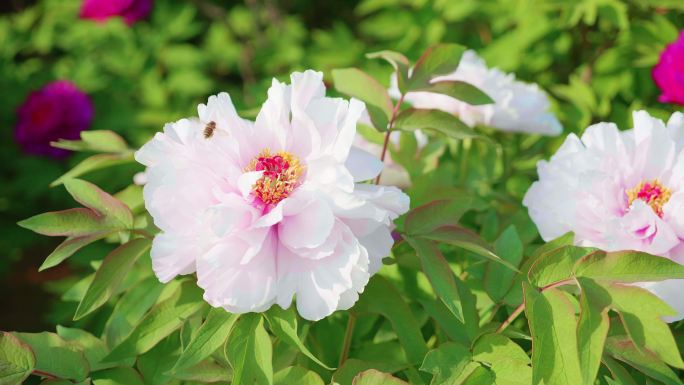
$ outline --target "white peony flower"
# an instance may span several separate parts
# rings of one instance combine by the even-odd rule
[[[235,313],[264,311],[275,303],[286,309],[295,297],[299,313],[306,319],[318,320],[339,309],[347,309],[355,303],[370,277],[381,267],[381,259],[389,254],[393,241],[391,235],[392,221],[408,210],[409,198],[397,188],[358,183],[375,178],[383,166],[376,157],[352,146],[358,120],[364,110],[363,102],[326,97],[321,72],[292,73],[291,86],[274,80],[268,92],[268,98],[254,122],[239,118],[227,93],[210,97],[207,104],[198,106],[199,118],[185,119],[169,124],[136,153],[136,160],[148,167],[144,195],[146,206],[161,232],[154,240],[151,254],[155,273],[163,283],[180,274],[197,273],[197,280],[208,303]]]
[[[470,126],[481,125],[489,126],[505,131],[531,133],[546,135],[559,135],[562,131],[562,127],[556,117],[549,111],[550,107],[548,96],[535,84],[530,84],[515,80],[514,74],[507,74],[495,68],[488,68],[485,63],[474,51],[470,50],[464,53],[458,67],[453,73],[433,78],[432,83],[443,81],[463,81],[473,85],[483,91],[493,99],[496,103],[486,105],[474,106],[442,94],[427,92],[408,92],[404,100],[416,108],[427,109],[438,109],[456,115],[465,123]],[[396,75],[391,80],[390,94],[397,99],[400,95],[397,84]]]
[[[682,150],[684,134],[684,114],[674,113],[667,125],[643,111],[633,113],[634,129],[620,132],[614,123],[601,123],[589,126],[581,138],[571,133],[550,161],[540,161],[538,165],[539,180],[531,186],[523,201],[544,240],[548,241],[570,231],[574,232],[576,241],[579,245],[597,247],[607,251],[637,250],[669,258],[684,265],[684,154]],[[668,302],[681,315],[671,320],[684,318],[684,299],[679,293],[684,287],[684,279],[639,284]]]

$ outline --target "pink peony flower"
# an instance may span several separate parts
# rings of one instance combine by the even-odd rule
[[[684,105],[684,31],[682,31],[678,39],[666,47],[661,54],[658,64],[654,68],[652,72],[652,77],[662,92],[659,97],[659,101],[665,103],[672,103]]]
[[[297,310],[305,319],[318,320],[339,309],[347,309],[355,303],[370,277],[381,267],[381,259],[389,254],[393,241],[391,234],[393,220],[408,210],[409,198],[397,188],[360,183],[372,179],[380,172],[382,165],[376,157],[352,146],[358,120],[365,108],[361,101],[326,97],[321,72],[292,73],[290,86],[274,80],[268,92],[268,98],[254,122],[239,118],[227,93],[210,97],[207,105],[198,106],[199,118],[183,119],[168,125],[136,153],[136,159],[148,168],[144,196],[147,209],[162,232],[154,239],[151,253],[154,271],[163,283],[180,274],[196,273],[207,303],[235,313],[264,311],[274,304],[287,308],[296,296]]]
[[[548,241],[570,231],[574,232],[576,241],[579,245],[596,247],[608,251],[637,250],[669,258],[684,265],[684,151],[684,114],[674,113],[667,125],[643,111],[633,113],[634,129],[620,132],[613,123],[601,123],[589,126],[581,138],[571,133],[550,161],[540,161],[538,165],[539,181],[532,184],[523,201],[544,240]],[[640,283],[667,302],[681,314],[676,319],[684,318],[684,301],[679,293],[684,287],[684,280]]]
[[[84,0],[82,4],[80,15],[81,19],[91,19],[100,22],[106,21],[109,18],[118,16],[122,17],[127,24],[131,25],[136,22],[147,17],[151,10],[153,5],[153,0]]]
[[[491,97],[496,103],[487,105],[473,106],[445,95],[428,92],[408,92],[404,100],[416,108],[429,109],[438,109],[456,115],[465,123],[470,126],[483,125],[492,127],[503,131],[533,133],[556,136],[562,132],[562,128],[556,117],[549,111],[550,107],[548,96],[535,84],[529,84],[516,80],[514,74],[507,74],[495,68],[488,68],[483,60],[473,51],[465,52],[457,68],[451,74],[435,77],[431,82],[450,81],[464,81],[477,87]],[[390,94],[394,97],[399,97],[399,92],[395,76],[392,76]]]
[[[69,139],[74,140],[80,138],[80,132],[89,128],[93,118],[93,106],[88,96],[77,88],[74,84],[63,80],[49,83],[39,90],[31,93],[17,111],[17,122],[15,128],[15,140],[26,153],[62,158],[70,154],[70,151],[52,147],[49,143],[61,139]]]

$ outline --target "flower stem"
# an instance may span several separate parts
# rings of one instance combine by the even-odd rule
[[[31,373],[32,374],[37,376],[44,377],[50,379],[56,379],[58,378],[54,375],[43,371],[37,370],[34,369]]]
[[[349,354],[353,333],[354,328],[356,320],[356,317],[354,313],[349,313],[349,317],[345,334],[344,339],[342,350],[339,361],[338,367],[341,367],[347,359]]]
[[[390,120],[388,124],[388,129],[385,135],[384,142],[380,158],[381,162],[384,162],[385,157],[387,150],[392,130],[401,105],[403,102],[405,95],[406,94],[402,94],[393,109],[392,114]],[[380,172],[375,181],[375,185],[379,184],[382,172]]]
[[[506,329],[523,311],[525,307],[525,301],[519,305],[518,305],[505,321],[497,328],[496,332],[499,333]],[[562,280],[548,285],[541,288],[540,292],[543,292],[549,289],[569,284],[576,282],[574,278],[570,278],[568,279]]]

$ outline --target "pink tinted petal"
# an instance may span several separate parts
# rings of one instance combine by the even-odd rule
[[[374,179],[383,169],[383,164],[377,157],[363,150],[353,146],[345,163],[346,167],[354,178],[354,182],[360,182]]]
[[[195,271],[195,258],[203,251],[198,244],[196,238],[172,233],[160,233],[155,237],[150,251],[153,269],[156,275],[162,283],[166,283],[178,275],[190,274]]]
[[[334,221],[334,217],[332,212],[327,203],[321,199],[313,198],[300,211],[294,214],[284,216],[278,227],[279,240],[290,248],[314,248],[320,246],[328,237],[333,227]]]
[[[237,237],[230,237],[223,240],[199,258],[197,264],[198,285],[205,290],[204,299],[211,305],[215,307],[222,307],[232,313],[257,312],[266,310],[275,302],[276,286],[275,238],[271,235],[266,238],[257,253],[247,263],[242,263],[243,255],[249,251],[254,246]]]
[[[343,224],[339,223],[334,230],[343,234],[332,255],[322,259],[315,260],[303,258],[283,245],[278,248],[278,304],[284,308],[289,307],[293,297],[296,297],[298,311],[303,318],[311,320],[318,320],[329,315],[338,308],[342,294],[353,288],[358,292],[364,288],[354,286],[356,278],[356,283],[363,282],[363,278],[353,277],[354,266],[363,271],[367,271],[367,260],[363,258],[361,249],[351,233]]]
[[[333,155],[337,161],[344,162],[348,155],[356,133],[356,125],[365,110],[365,104],[357,99],[352,98],[349,102],[348,110],[344,120],[341,124],[340,129],[333,148]]]

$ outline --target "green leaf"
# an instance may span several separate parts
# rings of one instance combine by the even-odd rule
[[[239,315],[229,313],[222,308],[212,308],[209,313],[205,321],[199,329],[195,337],[184,350],[172,370],[176,371],[196,365],[208,357],[224,344],[228,337]]]
[[[596,279],[621,282],[630,282],[661,281],[667,279],[684,279],[684,266],[667,258],[656,256],[641,252],[631,251],[620,251],[618,252],[599,252],[588,255],[580,260],[575,267],[575,275]]]
[[[462,383],[458,379],[463,376],[466,369],[472,362],[472,357],[470,351],[464,346],[451,342],[447,342],[428,352],[419,370],[433,374],[433,379],[432,383],[439,384],[455,384]]]
[[[588,249],[576,246],[567,246],[551,251],[538,258],[528,271],[528,281],[538,287],[543,287],[562,280],[571,278],[573,275],[573,268],[578,260],[590,253],[601,253],[594,249]]]
[[[513,271],[518,272],[517,268],[509,262],[501,258],[492,251],[491,246],[478,235],[471,230],[459,226],[451,225],[447,225],[436,229],[428,234],[421,235],[422,238],[429,239],[435,241],[452,245],[472,252],[479,256],[483,257],[488,260],[496,262],[504,266]]]
[[[493,263],[489,262],[487,266],[484,279],[484,286],[491,299],[497,302],[501,301],[512,287],[516,272],[498,263]],[[513,266],[518,267],[523,258],[523,246],[515,227],[512,225],[506,228],[496,241],[494,246],[495,252],[501,259],[507,261]]]
[[[403,54],[397,52],[386,50],[366,54],[366,57],[370,59],[383,59],[392,65],[397,75],[398,88],[402,94],[406,93],[408,82],[408,77],[410,62]]]
[[[422,269],[430,282],[439,299],[443,302],[450,311],[460,322],[464,322],[464,315],[459,293],[455,281],[456,279],[449,265],[435,244],[431,241],[418,238],[410,238],[406,237],[407,242],[416,250],[417,254],[421,261]]]
[[[409,108],[400,112],[395,119],[393,127],[400,130],[411,132],[418,130],[429,130],[446,135],[448,137],[456,139],[465,139],[478,137],[479,135],[455,116],[444,111],[433,109],[421,109]]]
[[[326,365],[313,355],[300,339],[297,333],[297,316],[294,307],[290,307],[289,309],[283,309],[278,306],[273,306],[264,315],[269,323],[270,329],[273,333],[284,342],[297,349],[310,359],[322,367],[331,370],[335,369]]]
[[[94,311],[107,302],[116,291],[121,283],[133,266],[139,257],[143,255],[149,248],[151,243],[148,239],[142,238],[136,238],[118,247],[106,256],[103,262],[97,271],[94,280],[88,288],[75,313],[74,320],[80,319]]]
[[[404,381],[394,377],[389,374],[378,371],[374,369],[370,369],[359,374],[352,380],[352,385],[410,385]]]
[[[173,378],[170,372],[181,353],[181,346],[179,332],[174,332],[160,342],[150,350],[137,358],[137,367],[141,374],[146,385],[165,385]]]
[[[318,374],[301,367],[291,366],[281,370],[274,375],[274,385],[290,385],[294,384],[301,385],[324,385],[324,382]]]
[[[332,75],[336,91],[357,98],[366,103],[370,115],[376,128],[384,131],[388,121],[392,117],[393,105],[385,87],[376,80],[364,72],[356,68],[348,68],[344,69],[336,69],[332,70]],[[374,110],[381,112],[381,114],[375,114]]]
[[[497,385],[528,385],[532,383],[532,369],[530,366],[530,359],[527,354],[521,347],[505,336],[498,334],[485,334],[477,340],[473,348],[473,360],[484,363],[494,372]]]
[[[419,325],[406,302],[392,284],[382,277],[376,275],[369,282],[354,309],[360,312],[364,312],[380,314],[389,320],[410,362],[415,363],[421,362],[427,350],[426,342],[423,338]]]
[[[396,363],[382,362],[370,362],[366,360],[361,360],[350,358],[333,374],[333,383],[337,383],[341,385],[352,385],[353,378],[357,375],[369,369],[376,369],[385,372],[394,372],[398,371],[404,367],[404,365],[397,365]]]
[[[431,79],[439,75],[443,75],[455,71],[460,63],[461,57],[465,51],[465,47],[454,44],[438,44],[427,49],[421,56],[416,63],[409,81],[408,91],[411,91],[429,85]]]
[[[74,151],[84,151],[101,152],[116,153],[129,151],[128,146],[124,139],[113,131],[107,130],[89,130],[81,132],[81,141],[60,139],[56,142],[51,142],[51,146]]]
[[[93,385],[145,385],[139,373],[133,369],[128,367],[117,367],[114,368],[96,372],[92,374],[92,379]]]
[[[98,154],[85,159],[69,171],[50,184],[50,187],[54,187],[63,183],[67,180],[72,179],[93,171],[110,167],[117,165],[134,162],[133,154],[127,153],[125,154]]]
[[[582,371],[582,376],[585,384],[593,384],[597,375],[603,353],[605,340],[607,336],[610,322],[609,321],[608,312],[611,302],[610,294],[606,290],[591,279],[578,277],[577,280],[581,288],[580,305],[580,313],[577,334],[580,364]]]
[[[45,260],[39,268],[39,272],[55,266],[61,263],[82,248],[98,240],[102,239],[116,231],[114,230],[104,230],[106,231],[97,232],[86,235],[69,237],[60,244]]]
[[[263,317],[259,314],[251,313],[247,313],[239,319],[234,329],[226,346],[226,355],[233,368],[232,385],[253,384],[255,380],[259,384],[273,384],[272,352],[271,341],[263,325]]]
[[[29,346],[9,333],[0,331],[0,385],[6,385],[21,384],[30,375],[36,364],[36,359],[33,352]]]
[[[194,283],[186,281],[182,285],[180,290],[175,292],[172,296],[157,305],[144,317],[140,323],[126,339],[113,349],[103,361],[110,362],[115,362],[147,352],[163,339],[179,328],[185,320],[204,307],[205,303],[202,299],[202,292]]]
[[[61,211],[43,213],[18,222],[18,225],[22,227],[43,235],[52,236],[66,236],[71,237],[88,236],[96,234],[100,235],[104,230],[114,231],[118,229],[111,227],[111,223],[107,223],[104,217],[100,216],[92,210],[85,208],[74,208]]]
[[[105,326],[105,338],[108,346],[115,346],[122,342],[125,338],[134,328],[138,324],[145,314],[156,302],[165,286],[159,282],[155,276],[151,276],[138,283],[126,292],[117,302],[112,313]]]
[[[35,369],[59,378],[81,381],[85,380],[90,370],[88,363],[82,351],[78,350],[73,344],[69,344],[56,334],[47,332],[37,333],[20,333],[16,332],[12,334],[23,342],[30,346],[35,355],[36,362]]]
[[[471,105],[482,105],[495,103],[490,96],[471,84],[461,81],[440,81],[426,86],[413,89],[412,91],[416,91],[436,93],[452,97]]]
[[[482,366],[475,366],[473,370],[469,374],[462,382],[462,385],[495,385],[495,378],[491,371]]]
[[[619,313],[626,331],[638,349],[646,348],[655,354],[667,364],[680,368],[684,368],[684,364],[671,331],[667,324],[661,318],[677,314],[671,307],[649,291],[635,286],[614,283],[604,286],[612,300],[612,305]]]
[[[434,230],[444,225],[456,225],[464,213],[471,209],[472,205],[472,199],[467,196],[462,198],[438,200],[430,202],[413,209],[407,214],[404,227],[406,232],[410,235],[421,235],[428,234]]]
[[[617,360],[624,362],[648,376],[657,380],[667,385],[682,385],[682,382],[674,372],[653,353],[645,351],[640,351],[628,338],[622,337],[609,337],[606,341],[605,347],[608,353]]]
[[[92,372],[110,367],[109,365],[104,364],[100,364],[101,360],[107,355],[108,349],[105,342],[84,330],[73,328],[69,328],[58,325],[57,328],[57,334],[65,340],[79,347],[83,352]]]
[[[129,229],[133,227],[133,216],[129,208],[124,204],[92,183],[78,179],[70,179],[64,182],[65,188],[73,198],[84,206],[95,211],[106,218],[106,220],[114,222],[112,228]]]
[[[205,383],[224,382],[230,381],[231,373],[230,369],[210,361],[203,361],[189,368],[182,369],[174,373],[174,378],[177,379],[187,381],[193,381]]]
[[[603,355],[602,361],[606,367],[610,372],[613,378],[618,382],[616,385],[637,385],[637,384],[628,371],[619,363],[606,354]]]
[[[540,293],[524,282],[525,312],[528,320],[532,338],[532,354],[533,384],[577,385],[582,383],[582,378],[578,353],[578,347],[576,331],[577,323],[572,305],[564,293],[554,288]]]

